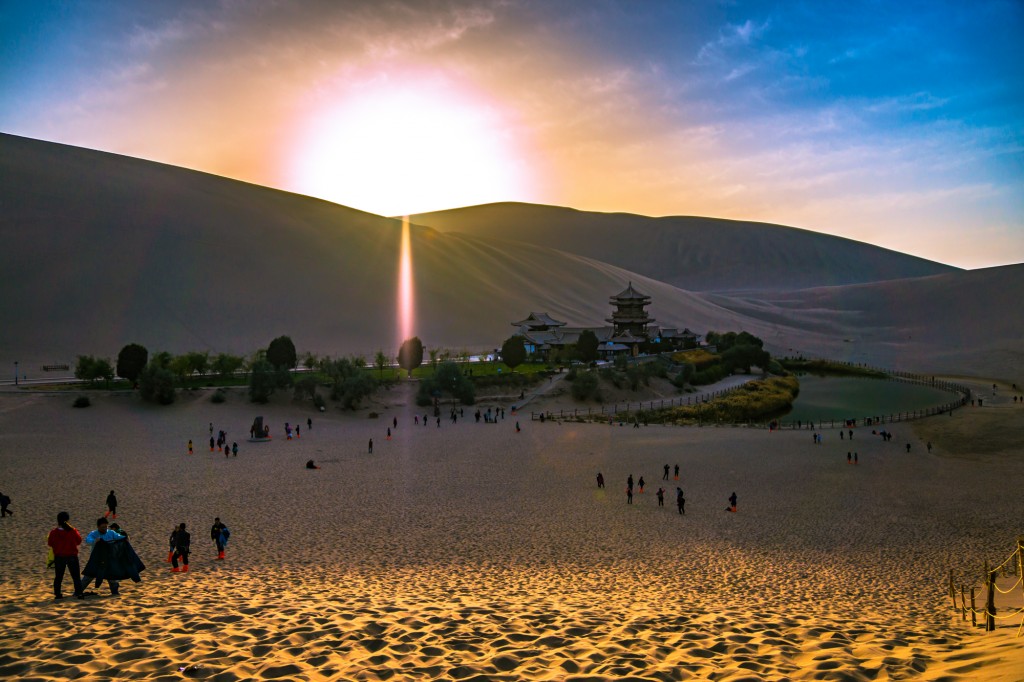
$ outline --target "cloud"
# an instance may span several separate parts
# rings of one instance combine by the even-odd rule
[[[698,52],[697,63],[707,63],[718,62],[723,59],[726,52],[733,48],[741,46],[747,46],[757,39],[763,36],[771,27],[771,18],[759,23],[749,19],[740,24],[728,24],[719,31],[719,35],[715,40],[705,43]]]
[[[873,113],[898,113],[930,110],[943,107],[951,99],[937,97],[928,92],[918,92],[907,95],[883,98],[874,101],[863,107],[867,111]]]

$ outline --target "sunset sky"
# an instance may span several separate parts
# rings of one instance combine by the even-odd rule
[[[515,2],[243,2],[18,2],[0,1],[0,131],[161,161],[319,197],[375,213],[398,215],[488,202],[514,200],[650,215],[699,215],[768,221],[842,235],[964,267],[1024,262],[1024,4],[1017,2]]]

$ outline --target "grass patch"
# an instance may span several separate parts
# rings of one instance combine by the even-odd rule
[[[685,405],[656,410],[631,413],[626,418],[631,421],[635,418],[647,423],[659,423],[685,425],[707,422],[740,423],[751,421],[765,421],[782,415],[791,409],[792,404],[799,392],[799,381],[793,375],[749,382],[723,396],[699,405]]]
[[[812,360],[783,358],[778,361],[786,370],[794,372],[804,372],[821,376],[848,376],[872,378],[885,378],[889,375],[884,372],[864,367],[860,367],[839,362],[824,360]]]

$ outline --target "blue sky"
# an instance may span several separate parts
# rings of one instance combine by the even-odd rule
[[[775,222],[851,237],[968,268],[1024,261],[1024,4],[1017,2],[840,3],[678,2],[247,2],[224,0],[218,3],[2,2],[0,9],[0,131],[129,154],[319,196],[377,212],[421,211],[496,200],[536,201],[593,210],[714,216]],[[495,167],[471,192],[435,193],[440,205],[403,205],[399,190],[392,204],[375,204],[341,169],[310,165],[310,138],[320,140],[336,111],[361,98],[378,97],[382,89],[429,99],[498,140],[476,164]],[[409,158],[433,169],[450,188],[470,185],[456,162],[444,167],[444,152],[412,150]],[[482,140],[452,141],[479,149]]]

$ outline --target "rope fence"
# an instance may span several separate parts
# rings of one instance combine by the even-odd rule
[[[1015,549],[997,566],[992,568],[987,560],[982,573],[962,576],[958,586],[953,570],[950,568],[948,591],[954,611],[960,611],[963,620],[970,618],[972,626],[979,626],[979,616],[986,631],[995,631],[998,621],[1022,618],[1016,636],[1020,637],[1024,628],[1024,536],[1018,536]],[[995,601],[997,594],[1008,595],[1020,593],[1021,597],[1019,604],[1004,604],[1002,608],[1011,610],[999,615]],[[1016,576],[1016,581],[1005,589],[999,586],[997,582],[1001,571],[1004,578]],[[984,608],[978,608],[978,598],[984,595]]]

